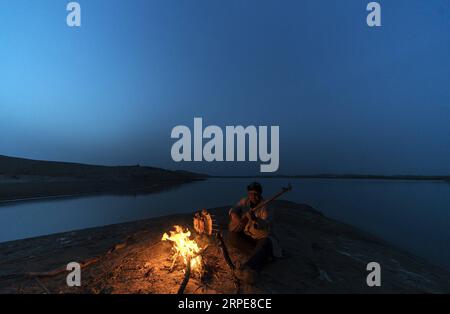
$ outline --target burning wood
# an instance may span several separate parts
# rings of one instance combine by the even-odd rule
[[[202,269],[202,259],[201,255],[202,249],[197,243],[196,241],[191,239],[191,233],[188,229],[184,230],[182,226],[174,226],[175,230],[168,232],[171,234],[164,233],[161,241],[170,241],[174,243],[172,248],[174,252],[172,265],[170,271],[172,271],[174,266],[177,261],[181,258],[186,268],[185,271],[185,275],[182,283],[178,291],[181,295],[184,291],[190,278],[192,272],[196,272],[201,275]]]

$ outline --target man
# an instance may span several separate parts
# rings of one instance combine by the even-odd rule
[[[247,187],[247,197],[239,201],[229,212],[230,219],[229,228],[229,240],[231,244],[238,249],[245,252],[252,251],[250,258],[236,270],[236,274],[240,279],[252,284],[255,277],[272,257],[281,257],[280,249],[276,240],[273,235],[273,228],[271,216],[266,206],[260,206],[264,201],[262,194],[263,190],[261,184],[254,182]]]

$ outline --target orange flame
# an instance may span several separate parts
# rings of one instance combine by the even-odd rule
[[[170,231],[170,236],[165,232],[162,238],[162,241],[169,241],[173,242],[174,258],[181,256],[183,260],[185,265],[187,265],[189,258],[191,262],[191,269],[194,271],[201,271],[201,264],[202,260],[200,255],[201,249],[195,241],[190,239],[191,233],[187,228],[185,232],[181,226],[176,225],[174,231]]]

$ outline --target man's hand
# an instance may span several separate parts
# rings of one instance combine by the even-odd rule
[[[258,219],[255,214],[255,211],[251,209],[246,213],[247,221],[247,225],[251,225],[255,228],[259,227],[258,226],[257,223]]]
[[[249,212],[249,219],[252,221],[256,221],[257,219],[256,214],[255,216],[255,211],[251,209]]]

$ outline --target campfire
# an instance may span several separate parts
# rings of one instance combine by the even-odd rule
[[[191,232],[187,228],[184,232],[183,227],[179,226],[174,226],[175,231],[170,231],[170,236],[165,232],[162,238],[162,241],[170,241],[174,243],[172,248],[174,252],[172,268],[180,257],[186,267],[190,263],[189,267],[192,271],[201,272],[202,268],[202,258],[200,254],[203,249],[198,245],[196,241],[191,239]]]
[[[171,272],[178,261],[181,259],[185,267],[185,274],[184,279],[179,288],[178,294],[184,293],[184,291],[190,278],[192,272],[196,272],[200,277],[202,273],[202,259],[201,254],[204,249],[199,246],[195,240],[191,239],[191,232],[187,229],[177,225],[173,227],[175,230],[168,232],[171,234],[164,233],[161,241],[170,241],[173,243],[172,250],[173,250],[172,265],[169,271]]]

